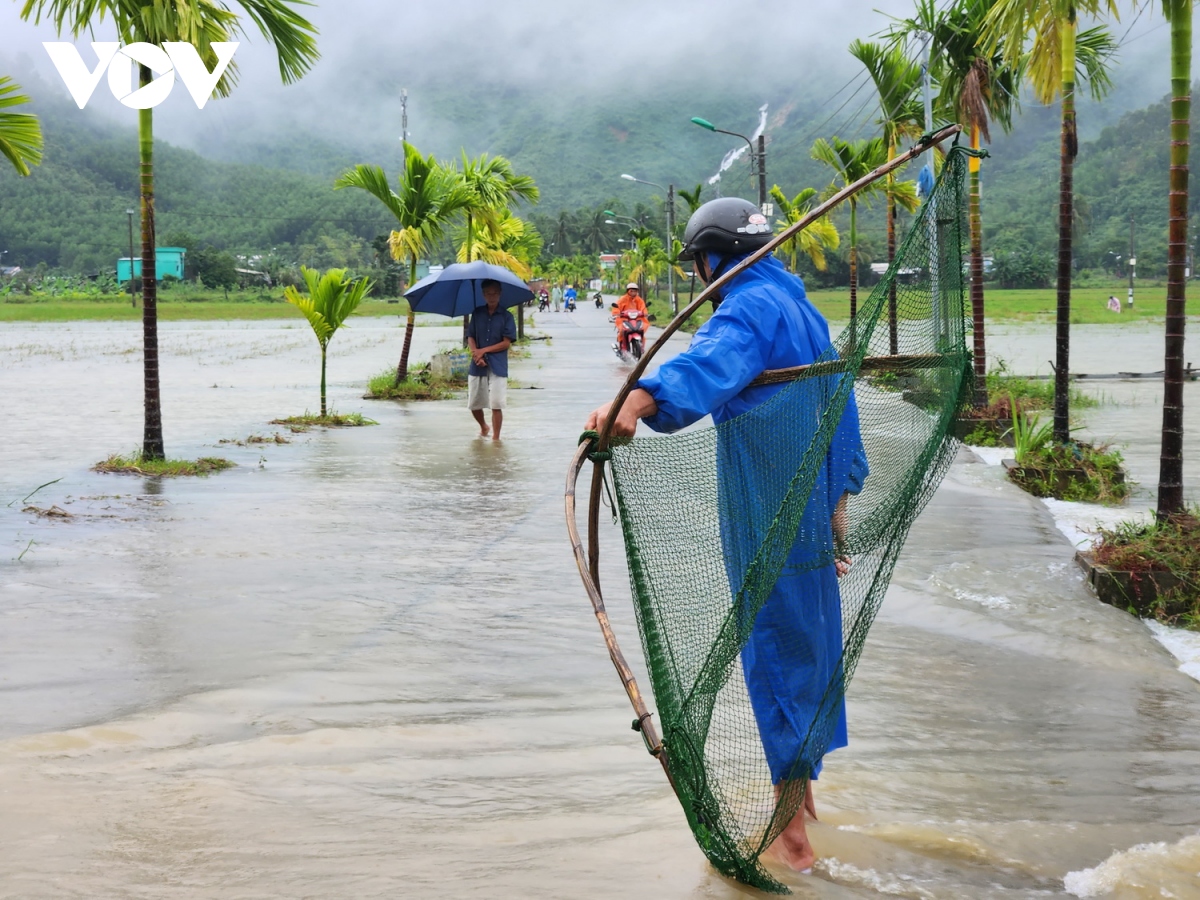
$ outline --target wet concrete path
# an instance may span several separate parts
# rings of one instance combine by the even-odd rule
[[[41,520],[13,505],[0,511],[4,555],[0,605],[0,897],[735,897],[745,892],[709,871],[657,766],[643,751],[568,553],[561,516],[563,473],[587,411],[610,397],[626,370],[611,353],[605,314],[583,305],[576,314],[536,314],[534,329],[553,338],[514,366],[504,442],[480,441],[462,401],[401,405],[359,401],[364,377],[392,363],[399,344],[395,321],[359,322],[331,346],[334,405],[376,417],[380,426],[300,435],[290,445],[216,446],[216,439],[273,433],[266,419],[315,407],[316,354],[311,335],[269,324],[223,330],[184,324],[165,330],[168,448],[178,456],[220,451],[240,467],[207,480],[163,482],[92,475],[85,466],[138,440],[136,337],[108,329],[30,329],[4,346],[4,378],[19,429],[0,451],[4,503],[61,474],[32,500],[78,513],[72,520]],[[1161,852],[1136,851],[1111,863],[1132,886],[1118,897],[1153,897],[1162,883],[1184,897],[1200,865],[1200,695],[1200,685],[1184,676],[1139,622],[1092,599],[1070,562],[1071,551],[1043,508],[965,452],[913,532],[850,694],[851,747],[831,756],[819,791],[818,876],[793,880],[801,897],[1005,898],[1064,895],[1063,878],[1144,842],[1164,842]],[[615,528],[605,539],[605,578],[618,631],[631,655],[637,648]],[[455,337],[452,329],[420,328],[418,354]]]

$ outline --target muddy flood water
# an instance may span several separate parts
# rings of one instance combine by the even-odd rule
[[[141,435],[140,327],[132,323],[7,324],[0,335],[0,383],[7,411],[0,451],[0,898],[736,898],[755,894],[713,873],[698,850],[658,765],[645,753],[575,570],[562,521],[563,476],[587,411],[612,396],[626,369],[611,355],[605,313],[584,306],[575,314],[537,314],[534,331],[552,337],[515,363],[502,443],[478,439],[463,400],[402,404],[361,400],[366,378],[396,363],[401,337],[397,319],[357,319],[330,344],[331,399],[335,409],[374,417],[378,426],[294,434],[268,420],[317,408],[318,347],[304,322],[162,324],[164,422],[170,456],[225,455],[238,467],[205,479],[167,481],[95,474],[88,467],[113,452],[137,449]],[[810,830],[821,859],[812,876],[787,876],[797,896],[815,898],[1200,898],[1200,685],[1137,618],[1098,603],[1085,586],[1051,510],[1006,482],[1000,467],[965,449],[912,533],[849,694],[850,746],[830,756],[815,795],[821,822]],[[1107,403],[1082,415],[1086,434],[1122,443],[1139,488],[1132,509],[1153,506],[1161,383],[1124,381],[1089,384]],[[1161,331],[1120,326],[1075,329],[1075,369],[1094,373],[1161,369]],[[1042,371],[1053,350],[1049,328],[995,328],[990,349],[1020,372]],[[627,654],[639,655],[616,529],[604,543],[610,609]],[[1186,385],[1189,498],[1200,501],[1200,384]],[[417,330],[415,361],[460,333],[433,320]]]

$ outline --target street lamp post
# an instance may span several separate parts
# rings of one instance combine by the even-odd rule
[[[659,184],[640,179],[628,174],[622,173],[621,178],[654,187],[664,191],[666,195],[667,238],[665,246],[668,264],[668,291],[673,315],[678,315],[678,304],[674,289],[673,268],[671,257],[673,246],[674,220],[674,198],[675,194],[673,182],[665,188]]]
[[[758,137],[758,143],[757,152],[754,144],[749,138],[742,134],[717,128],[711,122],[699,117],[692,117],[690,121],[701,127],[714,132],[738,137],[744,140],[749,147],[752,171],[757,167],[759,202],[760,211],[765,213],[767,200],[765,156],[765,136],[761,134]]]
[[[129,279],[131,302],[131,306],[136,308],[136,301],[134,289],[133,232],[133,217],[135,210],[131,208],[126,210],[128,219],[129,231]]]

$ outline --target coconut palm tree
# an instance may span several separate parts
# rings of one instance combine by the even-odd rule
[[[1060,148],[1060,194],[1059,198],[1054,426],[1054,439],[1063,443],[1069,441],[1069,364],[1073,207],[1073,165],[1078,152],[1075,103],[1075,87],[1081,78],[1086,81],[1093,97],[1100,98],[1112,85],[1106,68],[1117,46],[1103,25],[1079,32],[1078,19],[1081,15],[1098,16],[1106,13],[1118,18],[1117,0],[997,0],[985,20],[983,50],[989,54],[1000,51],[1008,64],[1017,66],[1025,54],[1025,72],[1038,102],[1048,105],[1060,97],[1062,113]]]
[[[800,253],[806,254],[819,272],[827,269],[825,250],[836,250],[840,245],[840,235],[834,223],[827,217],[823,216],[781,245],[781,249],[788,254],[791,271],[796,271]],[[777,232],[781,232],[802,219],[810,211],[817,196],[816,188],[807,188],[789,200],[778,185],[774,185],[769,192],[783,220],[777,227]]]
[[[1186,292],[1185,269],[1187,263],[1188,189],[1192,20],[1192,0],[1163,0],[1162,7],[1171,29],[1171,149],[1169,183],[1168,270],[1166,321],[1163,419],[1157,506],[1156,513],[1160,520],[1184,510],[1183,485],[1183,404],[1184,333],[1186,318]]]
[[[43,143],[38,118],[32,114],[6,111],[29,102],[29,98],[19,93],[20,89],[8,76],[0,76],[0,156],[6,157],[20,175],[29,176],[30,166],[40,164]]]
[[[917,94],[922,82],[922,71],[919,64],[907,58],[901,46],[855,40],[849,46],[850,53],[864,65],[879,95],[880,120],[887,151],[887,162],[895,158],[901,140],[918,138],[924,129],[924,111]],[[895,258],[896,244],[895,218],[897,202],[904,203],[910,211],[916,208],[916,196],[912,195],[912,206],[907,206],[908,194],[903,201],[898,196],[894,172],[889,172],[886,177],[887,219],[887,259],[889,267]],[[897,308],[895,281],[890,284],[888,311],[890,350],[892,355],[898,354]]]
[[[335,333],[358,306],[373,286],[366,277],[356,280],[347,279],[345,269],[330,269],[322,276],[320,272],[301,266],[301,272],[308,290],[307,295],[301,295],[294,286],[286,286],[285,291],[285,300],[295,306],[303,313],[313,329],[321,349],[320,413],[322,419],[327,415],[326,392],[326,372],[327,346]]]
[[[406,142],[402,145],[405,155],[404,168],[399,177],[399,192],[393,191],[382,168],[377,166],[359,165],[340,176],[335,183],[335,189],[353,187],[365,190],[381,202],[395,218],[398,226],[389,236],[388,245],[392,258],[398,261],[407,258],[409,266],[408,286],[415,284],[417,261],[437,242],[441,240],[451,219],[467,207],[471,196],[454,171],[438,163],[433,156],[424,157],[417,148]],[[407,379],[409,356],[416,314],[409,308],[403,344],[395,378],[396,385]]]
[[[244,33],[242,18],[221,0],[26,0],[21,11],[21,18],[52,21],[59,33],[69,31],[76,39],[106,17],[111,17],[122,43],[143,42],[160,45],[169,41],[192,43],[210,71],[218,63],[213,43],[228,41]],[[141,206],[145,423],[142,456],[147,459],[164,459],[158,355],[156,293],[156,238],[153,163],[153,109],[141,109],[138,114]],[[301,77],[317,60],[316,29],[293,8],[304,0],[236,0],[266,40],[275,47],[283,83],[290,83]],[[237,81],[237,65],[231,61],[214,89],[214,96],[228,97]],[[152,71],[139,65],[139,85],[144,87],[154,79]]]
[[[834,135],[828,142],[819,137],[814,143],[811,152],[812,158],[824,163],[834,171],[834,180],[827,191],[830,195],[864,177],[886,162],[887,149],[883,138],[879,137],[848,142]],[[850,317],[853,322],[857,314],[857,206],[860,201],[869,202],[873,194],[878,194],[886,189],[882,182],[875,181],[849,199],[850,208],[849,251],[850,283]],[[915,191],[911,182],[907,183],[915,201]]]
[[[938,86],[935,108],[938,119],[961,122],[968,130],[972,149],[979,150],[982,140],[991,141],[989,126],[994,120],[1006,131],[1011,129],[1013,112],[1018,108],[1018,92],[1023,77],[1021,60],[1007,63],[1002,42],[988,53],[982,47],[984,22],[998,0],[960,0],[944,11],[938,8],[936,0],[917,0],[917,14],[911,18],[897,21],[889,31],[890,38],[897,43],[922,35],[927,35],[931,74]],[[972,158],[969,163],[970,290],[973,322],[974,406],[987,406],[980,173],[980,159]]]

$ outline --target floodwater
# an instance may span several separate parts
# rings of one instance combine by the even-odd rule
[[[0,475],[0,898],[237,898],[732,898],[751,894],[708,869],[655,762],[644,752],[574,568],[562,527],[562,476],[587,411],[612,395],[625,370],[609,351],[605,314],[583,305],[577,314],[537,314],[535,330],[553,337],[515,363],[503,443],[479,440],[462,401],[401,405],[360,400],[364,379],[394,363],[402,337],[396,319],[356,320],[330,344],[332,405],[376,418],[379,426],[293,435],[267,420],[317,407],[318,346],[303,323],[163,323],[164,423],[171,456],[226,455],[239,467],[207,479],[166,481],[93,474],[87,467],[110,452],[136,449],[141,435],[139,329],[131,324],[7,325],[0,339],[0,381],[7,409]],[[1048,510],[965,450],[911,536],[849,695],[851,746],[830,756],[817,791],[817,873],[789,880],[801,897],[864,898],[1200,897],[1200,689],[1141,623],[1091,597]],[[1087,412],[1088,426],[1128,439],[1131,462],[1150,452],[1153,385],[1138,385],[1113,406]],[[615,626],[630,656],[637,656],[616,529],[605,531],[604,576]],[[457,337],[456,328],[420,327],[413,358]],[[1187,385],[1189,444],[1200,432],[1200,385]],[[993,353],[1042,339],[1032,330],[995,337]],[[281,432],[290,444],[218,444]],[[70,511],[69,519],[21,511],[27,504]],[[1187,472],[1193,495],[1200,477],[1193,452]]]

